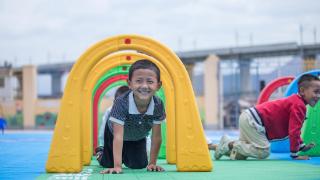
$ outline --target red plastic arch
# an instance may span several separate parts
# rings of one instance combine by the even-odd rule
[[[294,77],[292,76],[285,76],[276,79],[272,81],[264,88],[260,94],[259,98],[258,96],[257,104],[260,104],[264,102],[268,101],[268,100],[273,92],[278,88],[282,86],[290,84],[293,81]]]
[[[128,76],[126,75],[119,75],[112,77],[104,81],[99,87],[96,92],[94,96],[93,105],[93,146],[94,150],[97,146],[98,142],[98,116],[99,108],[98,110],[99,104],[99,100],[101,95],[105,89],[113,83],[117,81],[124,80],[126,80]]]

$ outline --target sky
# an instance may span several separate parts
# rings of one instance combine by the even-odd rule
[[[199,50],[215,48],[291,42],[304,43],[311,43],[320,42],[320,1],[314,0],[211,0],[24,0],[0,0],[0,65],[7,61],[16,66],[28,64],[42,64],[67,62],[73,62],[85,52],[89,47],[102,40],[111,36],[122,34],[139,34],[149,36],[161,42],[175,51]]]

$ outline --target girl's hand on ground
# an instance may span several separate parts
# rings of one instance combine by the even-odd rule
[[[165,170],[160,166],[158,166],[153,164],[149,164],[147,167],[147,171],[153,171],[162,172]]]
[[[293,159],[295,160],[309,160],[311,158],[308,156],[298,156]]]
[[[101,174],[122,174],[122,168],[116,167],[115,168],[111,168],[100,171]]]

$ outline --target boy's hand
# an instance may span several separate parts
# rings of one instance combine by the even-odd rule
[[[311,158],[308,156],[298,156],[292,159],[296,160],[308,160]]]
[[[306,145],[299,151],[305,152],[308,151],[314,147],[315,147],[315,144],[314,143],[310,143]]]
[[[147,167],[147,171],[153,171],[162,172],[165,170],[160,166],[158,166],[153,164],[149,164]]]
[[[113,167],[115,168],[111,168],[100,171],[101,174],[122,174],[122,168],[120,167]]]

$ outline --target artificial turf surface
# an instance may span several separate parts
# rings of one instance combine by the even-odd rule
[[[40,175],[37,179],[86,179],[109,180],[115,179],[120,180],[148,180],[146,179],[159,180],[169,179],[176,180],[216,180],[223,179],[246,180],[252,179],[257,180],[313,180],[320,179],[320,157],[314,158],[310,161],[294,161],[287,158],[288,154],[272,154],[269,159],[263,160],[258,160],[252,159],[241,161],[233,161],[223,157],[221,160],[213,160],[213,172],[177,172],[175,165],[166,164],[166,160],[158,160],[158,164],[165,168],[165,172],[147,172],[146,169],[136,170],[129,169],[125,167],[123,169],[123,174],[102,174],[98,173],[104,168],[98,165],[97,161],[93,158],[91,165],[84,167],[81,173],[74,174],[56,173]]]

